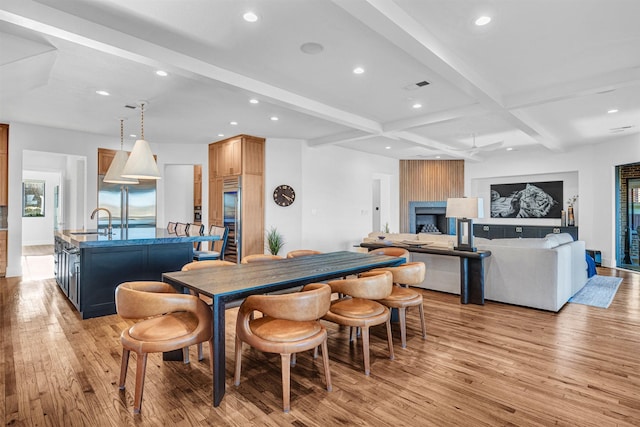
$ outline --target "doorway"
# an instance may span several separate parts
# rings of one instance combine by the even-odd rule
[[[640,163],[616,166],[616,211],[618,212],[616,220],[616,265],[622,268],[640,271],[640,245],[638,233],[640,230]]]
[[[386,174],[379,174],[375,173],[372,178],[372,231],[378,231],[389,232],[391,215],[391,176]]]

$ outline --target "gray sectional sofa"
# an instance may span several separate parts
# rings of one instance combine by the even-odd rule
[[[585,258],[585,242],[575,241],[568,233],[548,234],[545,238],[484,239],[476,237],[475,244],[480,250],[490,250],[493,255],[485,259],[485,299],[494,301],[558,312],[570,298],[581,289],[587,281],[587,266]],[[427,274],[420,288],[460,294],[460,263],[457,257],[411,252],[411,260],[425,262]],[[423,242],[430,247],[451,247],[457,236],[426,234],[395,234],[371,233],[364,241],[369,242],[380,242],[379,236],[385,236],[385,242],[401,244],[416,241]]]

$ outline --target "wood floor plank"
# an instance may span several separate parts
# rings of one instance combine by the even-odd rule
[[[313,359],[310,352],[301,353],[291,372],[291,413],[282,413],[280,357],[244,346],[241,385],[233,386],[233,342],[237,309],[227,311],[227,393],[219,408],[211,407],[212,392],[208,350],[202,362],[193,357],[190,364],[163,361],[160,354],[149,355],[141,415],[132,414],[136,355],[131,356],[125,391],[119,391],[117,385],[122,351],[119,341],[120,332],[134,323],[114,315],[83,321],[52,279],[0,279],[0,325],[3,331],[0,343],[0,396],[3,402],[0,420],[6,425],[192,426],[226,425],[235,426],[421,425],[431,426],[464,425],[564,425],[569,426],[640,425],[640,296],[640,274],[601,268],[598,273],[623,277],[623,283],[608,310],[568,303],[558,314],[488,301],[484,306],[460,305],[458,296],[423,290],[428,338],[422,340],[417,311],[410,311],[407,317],[407,349],[400,348],[398,328],[393,326],[396,359],[389,361],[385,328],[371,328],[371,376],[364,376],[361,341],[349,342],[348,330],[328,323],[330,362],[334,391],[326,392],[321,358]]]

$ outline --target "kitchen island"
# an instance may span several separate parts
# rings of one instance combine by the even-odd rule
[[[55,232],[55,243],[54,266],[56,280],[61,289],[80,313],[83,319],[102,316],[116,313],[115,304],[115,289],[121,282],[139,280],[162,280],[162,273],[181,270],[182,266],[193,259],[193,242],[218,240],[219,236],[199,235],[178,235],[159,228],[131,228],[127,230],[115,229],[111,235],[105,235],[103,231],[91,230],[64,230]]]

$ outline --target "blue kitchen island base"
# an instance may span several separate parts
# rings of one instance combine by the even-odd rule
[[[141,232],[129,234],[130,238],[110,238],[100,235],[75,235],[71,232],[55,233],[55,274],[58,285],[80,313],[82,319],[97,317],[116,313],[115,300],[115,289],[121,282],[141,280],[152,280],[161,281],[163,273],[181,270],[182,266],[193,259],[193,242],[200,240],[216,240],[205,236],[194,237],[169,235],[162,229],[152,229],[157,231],[146,237],[142,237]]]

